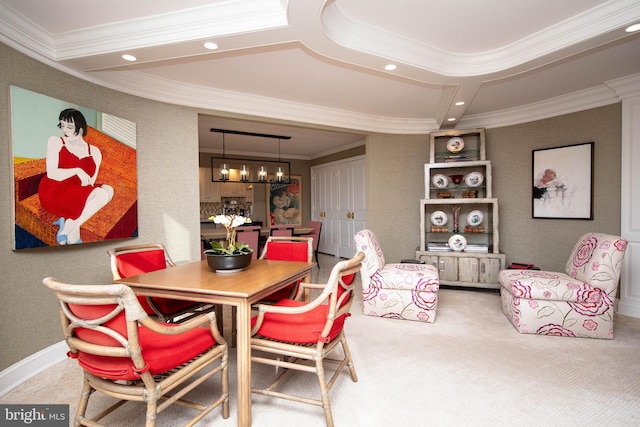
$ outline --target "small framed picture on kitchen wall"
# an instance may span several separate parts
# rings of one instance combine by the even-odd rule
[[[271,182],[266,185],[268,202],[266,203],[268,209],[267,218],[271,225],[289,224],[296,226],[302,226],[302,193],[301,176],[291,175],[289,180],[281,183],[275,182]]]

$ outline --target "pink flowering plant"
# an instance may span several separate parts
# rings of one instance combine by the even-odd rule
[[[254,252],[247,244],[236,241],[237,227],[245,223],[246,219],[242,216],[236,215],[218,215],[208,218],[218,224],[222,224],[226,230],[226,238],[224,246],[220,241],[211,241],[211,248],[204,251],[205,254],[216,255],[240,255]]]

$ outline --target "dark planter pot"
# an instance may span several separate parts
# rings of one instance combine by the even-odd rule
[[[246,268],[250,265],[252,258],[252,253],[247,254],[233,255],[224,255],[206,254],[207,263],[211,270],[221,273],[231,273],[244,270]]]

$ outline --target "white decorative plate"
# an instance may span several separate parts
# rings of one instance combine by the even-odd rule
[[[464,140],[460,137],[453,137],[448,140],[446,146],[448,151],[453,153],[457,153],[463,150],[465,145]]]
[[[448,177],[442,174],[435,174],[432,178],[433,185],[438,188],[445,188],[449,185],[449,181]]]
[[[466,248],[467,244],[466,238],[464,236],[456,234],[456,235],[451,236],[448,242],[449,247],[454,251],[462,251]]]
[[[475,187],[480,186],[483,182],[484,178],[482,174],[479,172],[472,172],[468,174],[467,174],[465,178],[465,182],[467,186],[471,187]]]
[[[479,210],[473,210],[468,214],[467,219],[467,224],[470,226],[479,226],[483,221],[483,212]]]
[[[439,211],[434,211],[431,215],[431,221],[433,225],[439,226],[443,226],[448,222],[448,218],[447,214],[442,211],[438,210]]]

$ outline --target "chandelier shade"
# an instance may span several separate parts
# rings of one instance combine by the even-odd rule
[[[224,157],[211,157],[211,178],[212,182],[233,182],[256,183],[283,182],[288,182],[290,175],[290,162],[277,160],[261,160],[226,156]]]
[[[222,157],[211,157],[211,176],[212,182],[230,182],[259,183],[280,182],[285,183],[289,181],[291,173],[290,162],[280,160],[280,143],[281,139],[289,139],[292,137],[286,136],[265,134],[221,129],[211,128],[211,132],[222,133],[222,146],[223,148]],[[231,134],[265,138],[269,138],[278,139],[278,160],[264,160],[236,157],[226,157],[225,134]]]

